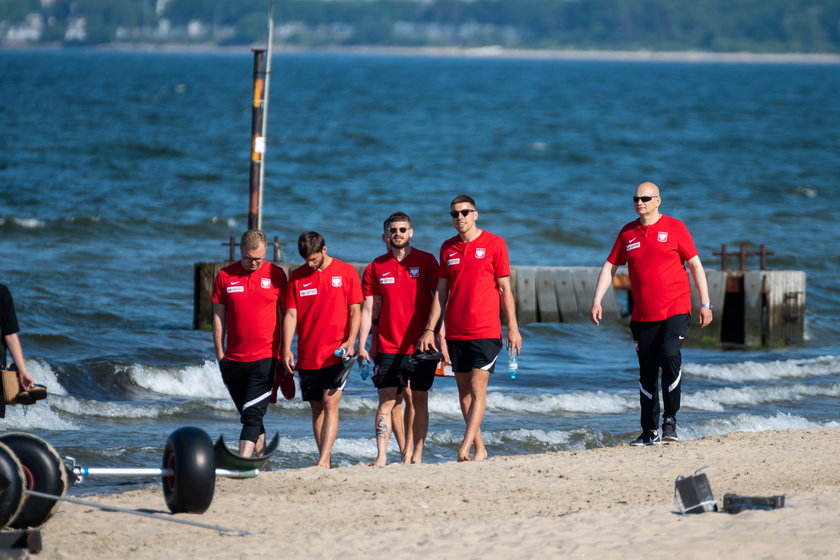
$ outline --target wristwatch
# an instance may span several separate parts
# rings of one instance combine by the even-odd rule
[[[713,307],[711,303],[701,303],[700,306],[701,308],[705,308],[711,310],[713,309]]]

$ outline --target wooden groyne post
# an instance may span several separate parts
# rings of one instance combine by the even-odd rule
[[[804,271],[774,270],[747,270],[705,270],[715,319],[710,326],[700,330],[695,317],[687,334],[688,339],[704,343],[741,345],[749,347],[773,347],[801,342],[804,337],[804,315],[806,299],[806,276]],[[601,267],[525,267],[512,267],[512,280],[519,324],[589,321],[591,304]],[[194,329],[210,329],[212,324],[212,306],[211,299],[214,279],[219,270],[229,263],[195,263],[195,298]],[[632,307],[628,276],[625,269],[620,269],[602,301],[603,320],[628,322]],[[279,240],[274,237],[274,262],[289,273],[300,264],[283,263]],[[727,253],[724,245],[725,258],[736,256],[758,256],[762,253],[751,253],[743,248],[737,252]],[[692,307],[694,314],[700,305],[691,275],[687,273],[692,285]],[[230,251],[231,263],[235,257],[235,241],[231,238]],[[354,263],[357,272],[362,276],[366,263]]]

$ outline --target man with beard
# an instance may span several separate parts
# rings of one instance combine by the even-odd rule
[[[328,255],[324,238],[317,232],[311,231],[300,234],[297,249],[305,264],[292,271],[286,296],[286,312],[283,323],[283,361],[289,373],[298,368],[302,398],[310,404],[314,437],[319,451],[318,467],[331,469],[331,451],[338,434],[340,401],[347,377],[347,370],[336,352],[347,358],[355,355],[355,344],[359,329],[361,312],[360,308],[363,298],[358,274],[352,266]],[[297,364],[291,349],[292,340],[297,330]]]
[[[433,255],[412,247],[409,242],[413,234],[410,217],[402,212],[395,212],[385,221],[383,237],[390,250],[376,259],[366,268],[363,280],[363,292],[365,299],[362,316],[359,353],[361,359],[370,360],[372,355],[375,364],[373,381],[379,392],[379,404],[375,421],[377,453],[373,466],[384,466],[387,460],[386,451],[392,427],[392,412],[401,393],[405,393],[410,422],[406,426],[406,443],[403,450],[403,463],[420,463],[428,427],[428,392],[433,384],[437,360],[411,360],[414,345],[421,335],[430,309],[438,274],[438,264]],[[364,348],[370,330],[374,332],[370,353]]]

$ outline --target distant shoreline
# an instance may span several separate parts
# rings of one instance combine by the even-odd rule
[[[603,61],[689,63],[776,64],[818,64],[831,65],[840,64],[840,54],[818,53],[774,53],[637,50],[633,51],[611,50],[535,49],[511,49],[495,46],[466,48],[456,47],[344,46],[306,47],[285,45],[275,45],[273,53],[277,55],[294,54],[315,54],[414,57],[537,60]],[[111,43],[106,45],[85,47],[104,51],[170,53],[187,54],[232,54],[247,53],[256,48],[264,48],[263,44],[230,46],[171,44],[143,44]],[[65,47],[59,44],[43,45],[3,45],[0,50],[73,50],[77,47]]]

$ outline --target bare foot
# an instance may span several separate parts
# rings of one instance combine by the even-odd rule
[[[331,463],[330,458],[329,456],[325,458],[323,457],[319,458],[319,460],[316,465],[316,466],[321,467],[325,469],[331,469]]]
[[[486,450],[481,450],[483,451],[476,451],[475,455],[473,456],[472,461],[479,461],[487,459],[488,456]]]
[[[369,466],[376,467],[382,467],[386,466],[387,462],[386,458],[381,459],[377,457],[374,461],[369,464]]]

